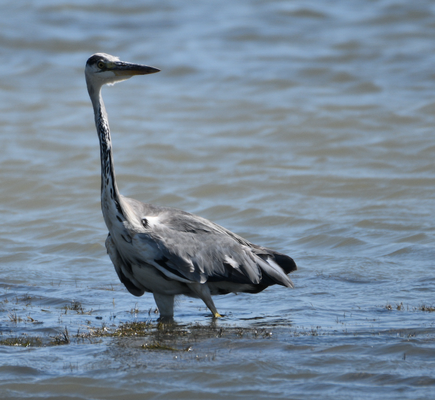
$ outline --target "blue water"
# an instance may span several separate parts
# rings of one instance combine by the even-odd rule
[[[0,398],[80,398],[200,399],[241,398],[426,399],[435,396],[434,204],[435,42],[435,6],[429,1],[301,1],[167,2],[26,1],[5,3],[0,18],[0,53],[3,65],[0,86],[0,131],[3,150],[0,159]],[[112,53],[124,60],[152,65],[163,70],[158,74],[136,78],[103,90],[112,130],[118,184],[123,194],[143,201],[180,208],[204,216],[261,245],[292,255],[300,268],[292,276],[295,290],[274,286],[257,295],[228,295],[214,299],[224,318],[214,323],[201,300],[177,298],[174,327],[158,327],[153,296],[132,297],[119,281],[104,248],[106,231],[99,204],[99,154],[90,101],[86,92],[83,71],[87,57],[96,52]],[[145,334],[113,337],[121,323],[150,322]]]

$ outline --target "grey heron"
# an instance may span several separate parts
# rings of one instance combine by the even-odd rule
[[[293,284],[287,275],[297,269],[295,262],[288,256],[270,249],[253,244],[228,230],[206,219],[178,209],[147,204],[121,195],[117,186],[113,161],[111,137],[107,115],[101,93],[102,86],[125,80],[135,75],[143,75],[159,72],[158,68],[119,61],[117,57],[97,52],[86,61],[85,74],[88,92],[93,106],[96,128],[99,139],[101,166],[101,204],[103,216],[109,233],[105,243],[108,253],[120,280],[132,295],[141,296],[146,292],[152,292],[161,318],[173,318],[174,296],[181,294],[202,299],[215,318],[220,317],[211,296],[239,292],[257,293],[272,285],[277,284],[292,288]]]

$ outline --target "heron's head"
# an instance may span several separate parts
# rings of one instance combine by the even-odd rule
[[[144,65],[129,63],[121,61],[117,57],[103,53],[96,53],[87,60],[85,71],[86,81],[90,92],[97,88],[101,88],[104,84],[112,85],[116,83],[130,78],[135,75],[144,75],[159,72],[160,70],[156,68]]]

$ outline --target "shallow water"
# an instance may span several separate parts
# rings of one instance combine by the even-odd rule
[[[4,73],[0,85],[0,132],[2,141],[0,207],[0,397],[173,399],[265,398],[429,398],[435,396],[434,229],[435,160],[434,125],[435,6],[429,1],[298,1],[181,2],[172,1],[100,3],[91,1],[8,2],[1,14],[0,51]],[[104,248],[106,232],[99,205],[99,152],[90,103],[85,88],[83,70],[86,59],[95,51],[119,55],[123,60],[153,65],[163,70],[159,74],[136,78],[103,91],[112,130],[118,181],[122,194],[148,202],[181,208],[213,220],[252,241],[292,255],[300,268],[292,276],[296,289],[273,287],[257,295],[230,295],[215,299],[218,310],[226,316],[214,324],[201,301],[179,297],[175,314],[176,326],[159,327],[152,297],[134,298],[121,286]],[[144,334],[114,337],[121,323],[150,322]]]

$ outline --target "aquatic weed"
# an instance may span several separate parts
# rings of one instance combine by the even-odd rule
[[[25,335],[21,336],[13,337],[11,337],[1,340],[0,341],[0,345],[9,346],[30,347],[40,347],[44,344],[43,343],[42,339],[39,337],[29,337]]]
[[[10,320],[10,321],[16,324],[23,321],[24,320],[15,313],[17,312],[10,312],[9,311],[8,316]]]
[[[153,342],[155,343],[146,343],[142,345],[141,344],[141,348],[148,350],[155,350],[174,351],[180,351],[180,349],[157,342]]]
[[[412,306],[411,311],[418,312],[416,311],[431,312],[435,312],[435,306],[431,306],[425,305],[424,304],[417,307],[413,307]],[[405,306],[402,301],[400,304],[396,304],[396,306],[392,306],[391,304],[387,304],[385,307],[388,311],[392,311],[394,310],[401,311],[405,311]],[[411,307],[407,306],[406,307],[406,311],[409,311]]]
[[[85,314],[89,315],[93,313],[93,310],[85,311],[85,310],[80,302],[75,300],[72,300],[70,304],[64,306],[64,307],[61,308],[64,310],[66,315],[69,310],[71,311],[75,311],[78,314]]]
[[[418,308],[420,311],[429,312],[435,312],[435,308],[434,306],[430,306],[422,305]]]
[[[69,344],[71,343],[68,330],[66,326],[64,330],[64,331],[53,337],[53,340],[49,343],[52,345],[64,345]]]

